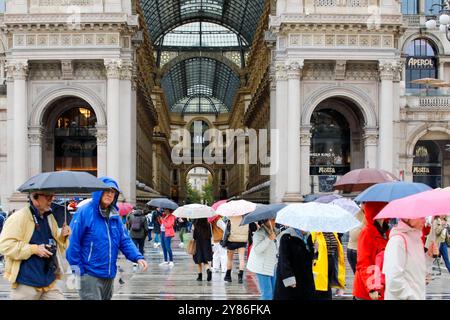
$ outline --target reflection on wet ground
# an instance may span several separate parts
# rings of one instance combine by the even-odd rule
[[[143,274],[138,270],[133,270],[133,264],[122,257],[119,260],[119,265],[124,271],[122,276],[123,284],[119,283],[119,273],[115,280],[113,299],[122,300],[149,300],[153,299],[176,300],[182,299],[209,300],[218,300],[233,299],[238,300],[259,299],[259,293],[256,276],[250,272],[244,272],[244,284],[237,284],[237,271],[232,273],[233,283],[227,283],[223,281],[224,273],[213,273],[212,282],[207,282],[205,271],[203,277],[203,281],[196,281],[197,273],[197,267],[194,263],[191,256],[185,253],[184,249],[178,247],[179,242],[176,238],[173,242],[174,260],[174,268],[162,267],[158,265],[163,261],[162,248],[153,248],[153,242],[146,241],[145,254],[146,258],[149,263],[149,270]],[[450,275],[441,263],[442,275],[431,282],[427,287],[427,299],[450,300]],[[347,287],[343,297],[334,297],[334,299],[352,299],[351,290],[353,282],[353,273],[347,263]],[[64,292],[67,299],[79,299],[77,291],[66,286],[72,282],[65,282],[61,281],[60,285]],[[0,278],[0,299],[9,299],[9,285],[5,279]],[[234,262],[235,271],[238,265],[237,253]]]

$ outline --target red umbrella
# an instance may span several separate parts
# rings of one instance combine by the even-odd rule
[[[353,170],[349,172],[343,176],[334,184],[333,188],[336,190],[341,190],[345,192],[357,192],[362,191],[371,186],[378,183],[397,181],[400,180],[391,173],[384,170],[378,169],[365,168],[363,169],[359,169]]]
[[[211,207],[215,210],[217,210],[220,206],[228,201],[229,200],[222,200],[215,202]],[[215,215],[215,216],[208,218],[208,222],[211,223],[220,218],[220,215]]]
[[[132,211],[134,206],[130,203],[124,202],[120,202],[122,203],[118,203],[119,211],[119,215],[121,216],[125,216],[129,214]]]

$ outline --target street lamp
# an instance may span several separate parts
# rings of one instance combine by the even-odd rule
[[[447,40],[450,41],[450,34],[449,30],[450,26],[450,0],[443,0],[442,4],[433,4],[430,9],[430,15],[426,17],[430,19],[425,23],[426,29],[431,30],[436,29],[437,25],[437,15],[432,14],[432,8],[437,5],[440,9],[438,14],[439,16],[439,30],[443,33],[445,33]]]

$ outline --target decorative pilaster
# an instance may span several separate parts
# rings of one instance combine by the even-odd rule
[[[335,80],[345,80],[346,68],[346,60],[337,60],[335,66]]]
[[[287,64],[288,92],[287,128],[288,132],[287,137],[287,148],[286,152],[288,173],[287,178],[287,189],[283,199],[286,202],[297,202],[302,201],[301,190],[301,168],[300,147],[299,140],[301,119],[300,118],[301,103],[300,94],[300,84],[301,72],[304,64],[304,60],[296,60]]]
[[[120,126],[120,116],[121,118],[120,109],[120,71],[122,63],[121,59],[105,59],[104,63],[105,65],[107,77],[107,175],[115,179],[120,182]]]
[[[29,130],[28,137],[30,148],[30,176],[33,176],[42,172],[42,151],[43,131],[42,127],[31,127]]]
[[[311,126],[302,126],[300,129],[300,144],[301,178],[301,194],[304,195],[310,193],[310,186],[309,182],[310,178],[310,148],[312,135],[311,132]]]
[[[379,68],[381,83],[380,94],[379,119],[379,138],[378,167],[389,172],[393,172],[393,117],[394,113],[393,88],[393,82],[395,73],[398,72],[398,65],[396,60],[383,60],[385,59],[379,61]]]
[[[73,67],[72,60],[61,60],[61,71],[62,77],[60,77],[64,80],[69,80],[73,79]]]
[[[364,163],[365,168],[377,168],[377,158],[378,136],[378,132],[377,128],[365,128],[363,136],[365,152],[365,165]]]
[[[96,125],[97,151],[97,173],[98,177],[105,176],[107,175],[107,126]]]

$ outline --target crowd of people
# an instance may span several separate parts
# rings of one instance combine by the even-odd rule
[[[54,193],[31,192],[28,205],[8,217],[0,212],[0,252],[5,258],[4,276],[11,284],[11,299],[64,299],[63,293],[56,283],[64,273],[64,259],[80,278],[79,295],[81,299],[107,300],[112,298],[114,282],[118,269],[117,264],[119,251],[144,272],[149,268],[144,255],[145,241],[153,241],[153,248],[162,248],[164,261],[159,266],[171,268],[175,265],[172,243],[178,229],[181,248],[187,247],[190,232],[196,247],[191,251],[193,262],[198,266],[196,281],[204,281],[202,273],[206,272],[206,281],[211,281],[213,272],[223,272],[223,281],[232,283],[236,273],[238,284],[245,283],[244,272],[248,270],[256,275],[262,300],[277,299],[333,300],[333,288],[337,289],[338,295],[350,285],[346,283],[345,258],[355,275],[352,294],[355,300],[392,300],[425,299],[426,286],[432,275],[426,261],[433,261],[433,268],[440,270],[440,258],[450,273],[450,264],[448,259],[449,225],[446,216],[437,216],[428,221],[424,219],[373,219],[387,203],[379,202],[364,202],[355,217],[362,223],[350,232],[345,256],[342,234],[327,232],[308,232],[275,223],[275,219],[268,219],[249,224],[241,224],[242,216],[203,218],[192,220],[174,217],[172,209],[137,206],[125,217],[119,216],[118,203],[120,189],[116,181],[108,177],[98,178],[111,189],[93,192],[91,200],[81,206],[74,206],[70,221],[56,219],[53,214]],[[233,272],[235,254],[239,255],[237,268]]]

